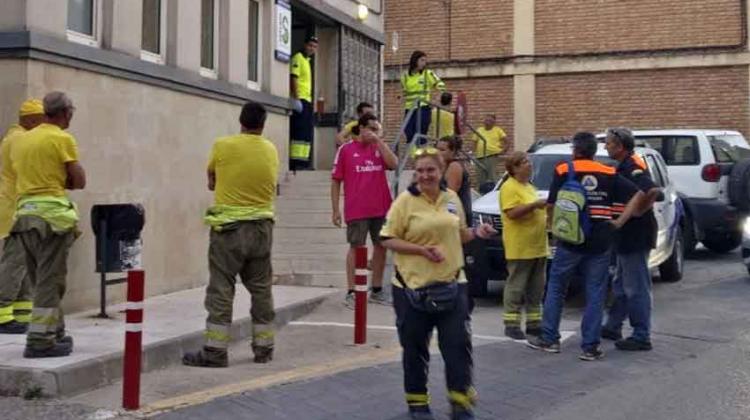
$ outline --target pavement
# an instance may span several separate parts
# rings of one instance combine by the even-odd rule
[[[477,419],[560,420],[597,419],[699,420],[750,419],[750,326],[747,321],[750,310],[750,278],[737,253],[718,255],[702,250],[687,263],[685,279],[677,283],[654,283],[653,352],[626,353],[615,350],[611,342],[603,342],[607,357],[597,362],[578,361],[580,335],[577,330],[581,314],[581,299],[570,299],[564,313],[562,327],[565,338],[562,354],[552,355],[528,349],[524,343],[502,337],[500,296],[496,286],[488,298],[478,300],[472,321],[475,349],[475,375],[479,398]],[[7,420],[53,417],[57,420],[118,418],[195,419],[407,419],[403,400],[400,349],[395,332],[392,307],[368,304],[368,344],[352,346],[352,312],[342,306],[343,292],[332,294],[312,312],[288,323],[278,334],[274,362],[263,365],[253,364],[247,343],[236,342],[230,349],[230,368],[210,370],[173,365],[142,375],[141,410],[133,412],[120,411],[121,385],[118,381],[69,398],[33,400],[0,398],[0,408]],[[437,419],[446,419],[449,408],[445,397],[442,360],[433,344],[430,377],[433,406]]]
[[[0,335],[0,395],[22,395],[29,392],[49,396],[68,396],[109,384],[121,378],[125,326],[124,315],[125,303],[109,306],[106,312],[112,317],[107,319],[97,318],[98,311],[83,312],[66,316],[66,325],[68,332],[75,339],[75,351],[68,357],[41,359],[26,359],[22,357],[25,341],[25,335]],[[184,350],[198,348],[202,343],[206,314],[203,305],[205,294],[203,287],[145,299],[144,303],[143,344],[143,372],[157,370],[180,362]],[[274,302],[277,314],[276,324],[280,326],[311,311],[329,295],[336,293],[336,289],[286,286],[273,286]],[[250,335],[250,296],[246,291],[238,289],[234,305],[232,333],[234,339],[239,340]]]

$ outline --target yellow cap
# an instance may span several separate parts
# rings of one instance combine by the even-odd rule
[[[44,114],[44,109],[42,101],[38,99],[27,99],[21,106],[19,110],[19,116],[21,117],[33,115]]]

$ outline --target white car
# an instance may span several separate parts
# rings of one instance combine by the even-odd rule
[[[658,152],[650,148],[637,147],[636,152],[644,159],[656,184],[663,189],[665,200],[654,203],[654,212],[658,225],[657,247],[650,253],[649,267],[658,270],[663,281],[674,282],[682,279],[683,267],[683,238],[681,232],[684,215],[683,207],[675,186],[667,173],[666,164]],[[465,268],[472,296],[480,296],[486,294],[488,280],[503,281],[507,276],[506,265],[501,235],[492,238],[474,241],[467,245]],[[570,143],[545,145],[529,155],[533,167],[532,182],[539,191],[539,198],[546,198],[553,179],[554,168],[559,162],[570,159],[572,154],[572,147]],[[502,231],[498,196],[502,178],[493,190],[473,202],[473,225],[483,222],[492,223],[496,230]],[[610,165],[615,166],[617,162],[608,157],[604,145],[600,144],[595,159]]]
[[[748,273],[750,273],[750,218],[747,218],[744,224],[742,249],[741,253],[743,261],[748,270]]]
[[[666,162],[670,177],[674,183],[685,207],[684,246],[687,254],[693,251],[698,241],[714,252],[728,252],[738,247],[742,239],[742,222],[750,210],[750,146],[740,132],[723,130],[671,129],[667,130],[642,130],[633,132],[637,144],[646,144],[660,153]],[[603,139],[602,133],[598,138]]]

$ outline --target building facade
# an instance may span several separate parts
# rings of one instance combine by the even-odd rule
[[[467,95],[469,123],[480,125],[484,114],[494,113],[509,136],[512,149],[524,150],[537,138],[570,136],[577,130],[600,131],[609,126],[623,125],[635,128],[715,128],[734,129],[750,135],[750,54],[748,50],[748,2],[744,0],[451,0],[415,0],[406,2],[386,0],[385,99],[387,128],[397,129],[402,115],[398,74],[406,65],[413,49],[427,52],[431,66],[453,92],[462,91]]]
[[[289,132],[289,67],[284,58],[302,47],[305,37],[315,34],[320,40],[320,49],[314,60],[314,91],[317,104],[316,141],[313,147],[316,168],[329,168],[333,154],[334,134],[341,119],[351,116],[358,100],[380,103],[383,30],[382,7],[378,0],[21,0],[4,0],[0,5],[0,127],[16,122],[18,105],[28,97],[41,97],[52,89],[68,92],[77,109],[70,130],[78,139],[81,161],[89,175],[87,189],[70,195],[79,204],[83,237],[74,245],[69,262],[68,291],[64,302],[68,310],[97,306],[99,293],[94,258],[94,238],[89,223],[91,205],[132,202],[144,204],[147,222],[143,234],[143,264],[147,272],[147,294],[152,295],[199,286],[207,282],[207,229],[202,222],[202,214],[213,198],[206,188],[205,167],[213,138],[239,132],[238,113],[244,101],[253,100],[265,104],[270,113],[264,134],[275,143],[286,173]],[[121,300],[123,288],[112,286],[108,292],[113,300]]]

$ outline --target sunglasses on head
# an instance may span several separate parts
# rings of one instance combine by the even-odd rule
[[[426,155],[436,155],[440,152],[437,148],[429,146],[430,147],[424,147],[418,148],[413,151],[412,155],[414,158]]]

